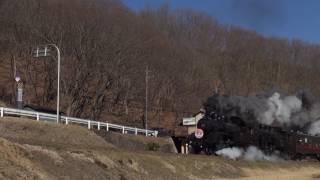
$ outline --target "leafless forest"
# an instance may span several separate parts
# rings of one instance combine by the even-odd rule
[[[215,91],[231,95],[246,95],[277,88],[289,93],[304,89],[320,96],[320,46],[299,41],[264,37],[257,33],[230,26],[222,25],[213,18],[205,14],[189,10],[172,10],[166,4],[158,9],[146,9],[139,13],[132,12],[119,1],[105,0],[0,0],[0,48],[1,78],[9,78],[0,84],[0,98],[7,103],[13,104],[15,100],[14,64],[17,64],[17,70],[21,75],[24,85],[24,97],[25,103],[54,108],[56,100],[56,60],[52,58],[35,59],[31,52],[38,44],[55,43],[60,47],[62,52],[61,101],[62,105],[61,110],[71,116],[105,120],[115,118],[129,124],[142,125],[145,96],[145,68],[149,67],[149,103],[150,119],[154,126],[161,123],[166,114],[174,114],[178,117],[185,113],[197,112],[205,99]]]

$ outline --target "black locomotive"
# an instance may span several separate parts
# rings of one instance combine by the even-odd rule
[[[301,159],[308,156],[320,160],[320,137],[308,135],[298,131],[281,127],[263,125],[253,121],[245,121],[241,118],[236,116],[224,116],[213,111],[208,111],[202,119],[198,121],[197,126],[203,133],[202,137],[196,137],[194,133],[187,138],[187,142],[189,145],[190,152],[196,154],[200,153],[215,154],[215,152],[224,148],[235,147],[245,148],[251,146],[256,146],[266,154],[270,154],[274,152],[279,152],[281,156],[287,159]]]

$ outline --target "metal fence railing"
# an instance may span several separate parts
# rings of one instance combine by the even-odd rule
[[[60,123],[69,124],[75,124],[84,125],[89,129],[93,129],[110,131],[110,130],[114,131],[118,131],[124,134],[132,134],[139,135],[152,136],[157,137],[158,131],[144,129],[126,126],[119,125],[105,122],[102,122],[90,120],[71,117],[64,116],[60,116]],[[43,121],[56,122],[57,117],[53,114],[43,113],[41,112],[24,110],[11,108],[0,107],[0,112],[1,117],[8,116],[21,116],[33,118],[38,121]]]

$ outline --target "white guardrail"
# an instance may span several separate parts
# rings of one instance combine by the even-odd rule
[[[132,134],[139,135],[152,136],[157,137],[158,131],[143,129],[125,126],[119,125],[103,122],[96,121],[77,118],[72,117],[60,116],[60,123],[69,124],[73,124],[86,125],[88,129],[93,129],[110,131],[111,130],[115,131],[119,131],[123,134]],[[41,121],[56,122],[56,115],[34,111],[23,110],[11,108],[7,108],[1,107],[0,108],[1,117],[8,116],[22,116],[35,118],[37,121]]]

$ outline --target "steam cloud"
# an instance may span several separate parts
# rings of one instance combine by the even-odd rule
[[[276,92],[267,100],[268,108],[268,110],[261,115],[258,119],[262,124],[270,125],[277,121],[279,123],[282,125],[285,124],[291,124],[291,115],[294,113],[301,111],[302,105],[302,101],[295,96],[288,96],[283,99],[280,99],[280,94]]]
[[[313,98],[308,96],[306,93],[302,93],[290,96],[282,95],[278,92],[275,92],[271,94],[262,94],[254,96],[242,97],[244,96],[221,96],[217,94],[210,97],[205,105],[206,112],[216,111],[221,114],[225,114],[229,116],[237,116],[242,118],[247,123],[258,123],[275,126],[280,126],[290,130],[296,130],[314,135],[320,135],[320,103],[314,102]]]
[[[234,147],[230,148],[225,148],[217,151],[216,154],[221,156],[226,157],[230,159],[235,160],[239,158],[243,155],[243,149],[238,148]]]
[[[317,121],[311,124],[309,129],[308,132],[308,133],[312,135],[316,135],[320,134],[320,121]]]
[[[271,155],[267,155],[262,152],[261,150],[254,146],[250,146],[245,150],[244,150],[241,148],[234,147],[230,148],[225,148],[217,151],[216,154],[234,160],[241,158],[251,161],[261,161],[263,160],[275,162],[277,161],[281,161],[282,159],[275,153]]]

